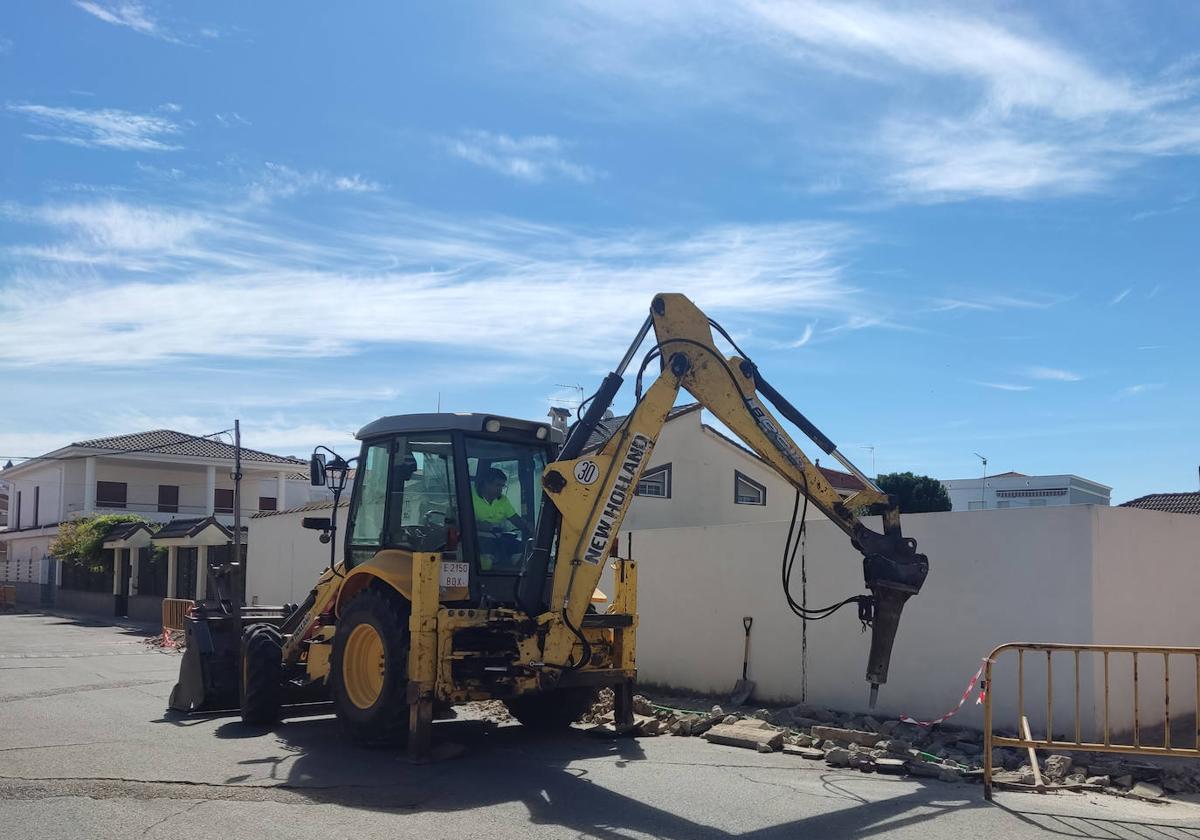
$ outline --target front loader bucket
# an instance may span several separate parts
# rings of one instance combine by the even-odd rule
[[[178,680],[170,695],[169,708],[182,712],[236,711],[239,706],[239,690],[240,648],[242,623],[239,615],[205,611],[200,605],[185,620],[185,647]]]

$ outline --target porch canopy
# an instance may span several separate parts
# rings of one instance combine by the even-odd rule
[[[113,549],[113,595],[118,596],[122,595],[122,573],[128,568],[131,581],[138,580],[138,554],[140,549],[151,544],[152,531],[147,523],[141,522],[118,523],[109,530],[102,543],[102,549]],[[125,566],[122,565],[121,551],[125,551]]]
[[[198,601],[206,597],[208,562],[208,551],[210,546],[222,546],[232,543],[233,531],[219,522],[215,516],[196,519],[176,519],[166,524],[151,537],[151,543],[168,549],[168,570],[167,597],[191,598]],[[196,548],[194,569],[179,568],[179,556],[181,549]],[[179,592],[181,588],[191,590],[194,581],[194,591]],[[183,588],[179,585],[181,577],[186,582]],[[184,551],[185,556],[190,556],[192,551]]]

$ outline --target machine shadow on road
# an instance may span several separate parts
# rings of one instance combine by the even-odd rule
[[[1146,840],[1182,840],[1186,838],[1200,838],[1200,826],[1188,826],[1171,823],[1155,823],[1142,820],[1120,820],[1095,816],[1088,817],[1019,810],[1008,807],[997,801],[996,806],[1022,822],[1040,830],[1075,838],[1093,838],[1097,840],[1111,840],[1115,838],[1136,837]]]
[[[832,772],[822,775],[822,793],[796,788],[795,798],[843,799],[848,806],[738,835],[686,816],[688,809],[669,796],[670,784],[639,799],[611,789],[594,777],[589,761],[610,762],[617,770],[648,759],[637,739],[598,739],[578,730],[552,735],[537,735],[516,725],[500,725],[484,720],[443,721],[435,725],[435,744],[460,744],[464,751],[460,758],[420,765],[409,763],[402,748],[362,748],[347,744],[333,719],[324,716],[287,720],[268,732],[274,738],[261,755],[239,761],[238,771],[222,781],[227,784],[270,781],[313,802],[394,813],[455,812],[519,802],[528,810],[530,823],[559,827],[582,836],[618,840],[634,833],[681,840],[736,837],[757,840],[847,836],[868,837],[950,813],[985,806],[978,791],[897,780],[905,792],[882,801],[869,801],[850,790],[858,774]],[[268,730],[231,721],[220,724],[215,733],[218,738],[264,739]],[[762,768],[781,775],[777,780],[749,780],[751,784],[787,788],[791,768]],[[663,765],[662,772],[676,775],[680,786],[697,786],[688,776],[689,766]],[[744,771],[748,765],[739,760],[728,765],[731,772]],[[645,800],[662,800],[664,808]],[[721,768],[720,763],[696,766]]]

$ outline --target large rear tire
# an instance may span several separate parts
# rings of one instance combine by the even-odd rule
[[[407,697],[408,605],[399,594],[375,589],[367,589],[355,597],[343,611],[338,621],[330,662],[330,684],[337,717],[348,736],[360,744],[402,742],[407,734],[408,712]]]
[[[540,732],[562,731],[581,718],[598,700],[599,689],[594,687],[578,686],[526,695],[504,701],[510,712],[524,727]]]
[[[278,722],[282,695],[282,638],[275,626],[264,624],[254,624],[245,630],[242,640],[242,665],[240,685],[240,709],[243,722],[252,725],[269,725]]]

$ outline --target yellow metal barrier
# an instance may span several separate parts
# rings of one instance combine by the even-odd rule
[[[15,608],[16,604],[16,589],[15,585],[4,585],[0,587],[0,608]]]
[[[1200,757],[1200,647],[1191,647],[1034,643],[1008,643],[995,648],[988,657],[985,670],[984,731],[984,776],[985,798],[992,799],[993,747],[1028,748],[1037,788],[1044,787],[1037,765],[1035,749],[1101,752],[1176,757]],[[1196,693],[1192,743],[1187,746],[1172,745],[1171,736],[1170,658],[1173,654],[1192,658]],[[1142,744],[1139,693],[1139,656],[1161,658],[1163,670],[1163,744],[1150,745]],[[1010,651],[1016,651],[1018,716],[1016,729],[1022,737],[999,736],[993,733],[993,702],[995,695],[993,668],[998,656]],[[1132,743],[1114,742],[1110,724],[1110,658],[1111,654],[1130,655],[1132,662]],[[1082,739],[1080,707],[1080,667],[1081,653],[1101,657],[1103,662],[1103,717],[1101,741]],[[1074,740],[1056,740],[1053,731],[1054,676],[1053,655],[1058,652],[1073,654],[1074,686]],[[1044,738],[1033,738],[1025,711],[1025,657],[1026,653],[1045,654],[1046,682],[1046,726]]]
[[[163,598],[162,603],[162,622],[164,630],[184,631],[184,618],[195,606],[195,601],[188,599]]]

